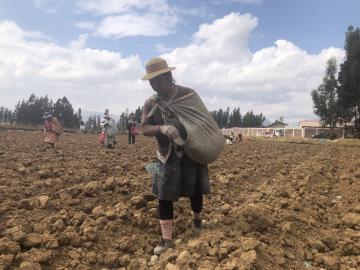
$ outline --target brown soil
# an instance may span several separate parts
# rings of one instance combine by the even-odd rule
[[[203,214],[204,230],[201,235],[194,234],[190,227],[191,215],[188,199],[182,199],[175,205],[176,217],[174,238],[177,245],[158,258],[151,255],[153,248],[158,242],[160,233],[157,217],[157,201],[151,193],[151,180],[143,166],[154,160],[155,144],[153,139],[139,137],[136,145],[126,145],[126,137],[121,137],[118,146],[112,151],[99,146],[97,135],[65,134],[55,151],[47,148],[42,142],[43,134],[28,132],[1,132],[0,137],[0,269],[224,269],[360,269],[360,148],[340,146],[335,143],[328,145],[316,145],[280,142],[263,142],[259,141],[227,146],[219,159],[209,166],[212,194],[206,197]]]

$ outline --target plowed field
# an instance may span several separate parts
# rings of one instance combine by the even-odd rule
[[[55,151],[44,146],[43,135],[37,132],[0,132],[0,269],[219,269],[360,269],[360,147],[340,145],[336,143],[314,144],[260,141],[252,141],[242,144],[228,145],[219,159],[209,166],[212,194],[205,198],[203,217],[204,229],[201,235],[194,234],[190,228],[191,212],[188,199],[182,199],[175,204],[176,219],[174,238],[177,248],[169,250],[158,258],[153,256],[152,250],[161,237],[157,216],[157,200],[151,193],[151,179],[143,167],[154,160],[156,145],[153,139],[139,136],[135,145],[127,145],[126,136],[121,136],[115,149],[109,150],[98,145],[98,135],[64,134]]]

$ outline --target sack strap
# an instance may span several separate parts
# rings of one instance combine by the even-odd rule
[[[169,106],[173,101],[178,93],[178,87],[179,86],[175,85],[176,86],[174,95],[167,101],[162,100],[158,94],[154,94],[150,99],[152,99],[153,100],[155,104],[150,112],[149,112],[147,117],[151,117],[155,112],[158,109],[164,110],[165,108],[169,108],[170,110]]]

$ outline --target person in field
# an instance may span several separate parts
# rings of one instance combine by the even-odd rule
[[[44,121],[44,132],[46,135],[44,142],[50,146],[50,147],[54,149],[55,143],[59,143],[60,138],[61,133],[62,135],[63,129],[59,121],[51,113],[47,112],[46,112],[43,117]]]
[[[243,137],[241,133],[239,131],[238,136],[238,142],[241,143],[243,142]]]
[[[127,125],[128,137],[128,144],[135,144],[136,135],[139,135],[136,133],[138,133],[135,119],[132,117],[129,121]]]
[[[109,114],[107,109],[101,122],[102,131],[104,135],[104,145],[108,147],[110,149],[114,148],[115,144],[117,143],[115,139],[116,133],[117,135],[117,130],[115,122],[113,118],[112,119],[110,115]]]
[[[159,173],[153,174],[152,189],[153,193],[157,196],[159,204],[158,209],[162,238],[159,245],[155,247],[154,254],[159,255],[169,248],[174,246],[172,238],[174,218],[173,207],[173,202],[177,201],[180,197],[189,197],[193,214],[192,227],[195,231],[200,232],[202,228],[202,224],[201,213],[203,209],[203,194],[210,194],[210,190],[207,164],[201,164],[195,161],[187,155],[181,145],[186,140],[188,135],[187,131],[174,113],[169,110],[165,110],[156,109],[155,104],[162,103],[168,104],[176,100],[180,103],[188,97],[197,93],[192,89],[175,84],[171,71],[176,69],[168,66],[166,61],[160,58],[154,58],[149,61],[146,66],[147,73],[142,80],[148,80],[152,89],[157,93],[145,101],[142,117],[142,131],[145,136],[155,136],[158,144],[157,157],[157,162]],[[196,113],[198,109],[196,106],[192,108]]]

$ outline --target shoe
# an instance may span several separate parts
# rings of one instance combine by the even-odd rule
[[[200,233],[203,229],[202,220],[200,219],[193,219],[192,222],[192,226],[191,226],[193,231],[196,233]]]
[[[175,246],[174,242],[172,240],[168,239],[163,239],[162,237],[160,245],[156,246],[154,249],[154,255],[158,255],[158,256],[167,250],[167,249],[172,248]]]

